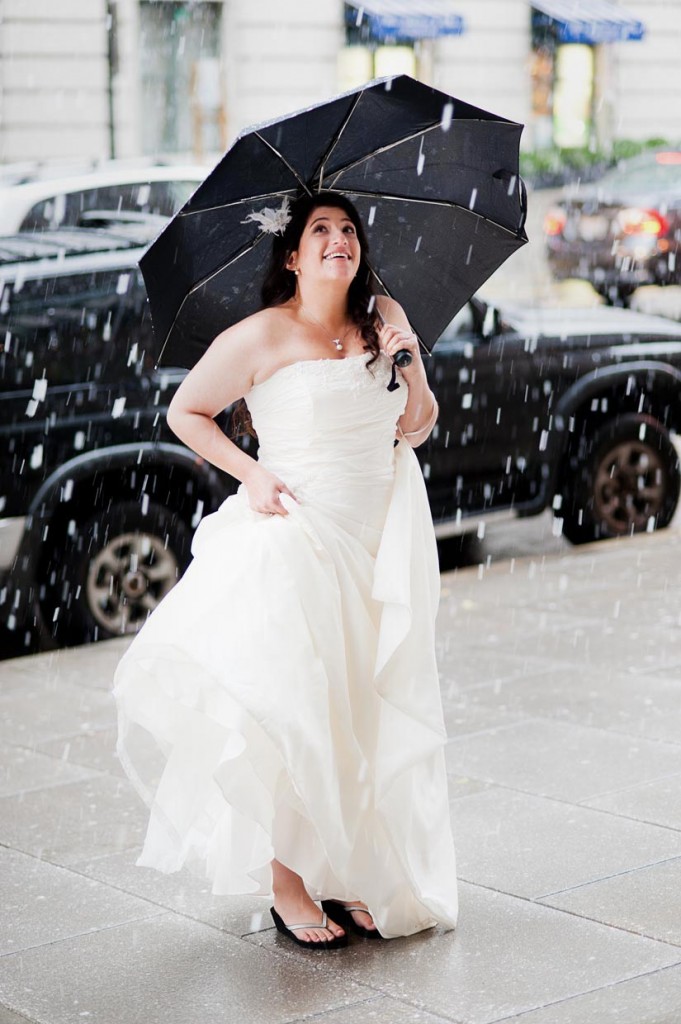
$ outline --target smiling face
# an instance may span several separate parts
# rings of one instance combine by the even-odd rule
[[[301,279],[308,281],[344,282],[349,285],[360,266],[361,249],[354,224],[343,209],[327,206],[320,206],[311,211],[299,241],[298,249],[291,253],[286,265],[288,270],[298,270]]]

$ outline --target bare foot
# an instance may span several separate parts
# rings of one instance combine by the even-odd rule
[[[340,902],[342,906],[360,906],[365,908],[365,910],[354,910],[350,911],[352,917],[356,924],[365,929],[371,931],[376,930],[376,926],[371,915],[366,908],[366,904],[358,900],[346,902]]]
[[[322,911],[310,898],[299,875],[278,862],[273,860],[274,898],[274,907],[286,926],[319,921],[321,926],[294,932],[296,937],[305,942],[327,942],[344,935],[344,929],[327,917],[327,927],[321,927]]]

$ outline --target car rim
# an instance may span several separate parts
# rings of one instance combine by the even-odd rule
[[[87,582],[87,598],[89,610],[98,624],[111,633],[124,634],[137,632],[160,601],[174,585],[178,576],[178,561],[161,538],[152,534],[138,533],[126,533],[116,537],[96,554],[89,566]]]
[[[633,441],[620,444],[610,450],[600,463],[597,471],[594,489],[594,512],[596,520],[603,523],[612,534],[621,534],[646,530],[651,519],[655,519],[661,512],[666,491],[664,465],[660,456],[648,446]]]

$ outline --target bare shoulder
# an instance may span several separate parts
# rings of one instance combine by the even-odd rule
[[[219,333],[181,384],[173,400],[173,404],[212,416],[249,392],[254,384],[274,368],[278,358],[277,339],[282,333],[281,319],[278,309],[268,308],[257,312]]]
[[[210,347],[222,350],[229,349],[232,355],[236,355],[242,350],[251,352],[266,345],[278,321],[276,310],[267,308],[256,312],[226,329],[216,336]]]
[[[239,368],[242,376],[247,375],[253,380],[255,374],[268,366],[271,360],[278,356],[278,341],[285,330],[286,322],[286,312],[276,307],[260,310],[231,326],[216,336],[206,354],[209,363],[215,365],[227,359],[233,370]]]

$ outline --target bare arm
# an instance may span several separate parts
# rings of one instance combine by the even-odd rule
[[[396,301],[383,297],[378,299],[380,311],[386,322],[380,332],[380,342],[385,351],[392,356],[401,349],[408,349],[412,356],[412,363],[401,371],[407,383],[409,391],[406,407],[399,421],[399,435],[403,436],[412,447],[417,447],[427,439],[436,423],[439,410],[436,400],[429,386],[417,339],[413,334],[405,313],[402,308]]]
[[[212,464],[244,483],[248,492],[250,505],[256,512],[287,514],[278,497],[282,492],[294,497],[283,482],[267,471],[222,432],[214,420],[215,416],[250,391],[263,354],[262,329],[262,314],[256,314],[220,334],[180,385],[169,406],[167,420],[169,426],[181,441]]]

